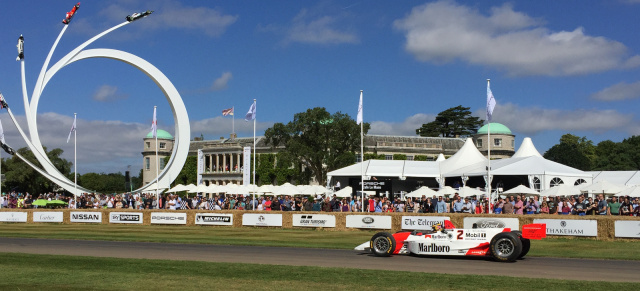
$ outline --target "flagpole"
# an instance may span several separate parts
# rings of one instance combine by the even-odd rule
[[[489,119],[488,122],[488,157],[487,178],[487,188],[489,200],[489,213],[492,213],[491,204],[493,200],[492,201],[491,182],[491,158],[490,151],[491,147],[490,128],[491,121]],[[487,88],[490,88],[490,79],[487,79]]]
[[[364,172],[363,168],[364,164],[363,151],[363,119],[360,123],[361,135],[360,134],[361,140],[361,148],[360,146],[361,154],[361,199],[362,199],[361,203],[362,207],[361,212],[364,212]],[[361,98],[363,94],[363,90],[360,90],[361,94]],[[363,112],[360,113],[363,114]],[[362,102],[362,97],[361,100]]]
[[[75,197],[74,201],[77,206],[77,201],[78,197],[77,192],[77,125],[74,124],[76,128],[74,130],[74,180],[75,194],[74,192]],[[74,113],[74,123],[75,123],[77,115],[77,113]],[[76,208],[78,207],[73,207]]]
[[[254,118],[253,121],[253,135],[254,133],[253,142],[253,170],[253,179],[254,185],[257,185],[257,183],[255,179],[255,175],[256,169],[255,171],[256,165],[255,159],[256,155],[256,118]],[[254,99],[254,104],[256,104],[256,99]]]
[[[235,113],[234,106],[232,106],[232,136],[234,136],[235,132]]]
[[[159,164],[158,147],[157,128],[157,121],[155,120],[152,122],[156,122],[155,146],[156,162],[156,193],[157,201],[159,201],[159,185],[158,181],[159,175]],[[157,106],[154,106],[154,112],[155,114],[157,107]],[[154,119],[156,117],[154,113]]]

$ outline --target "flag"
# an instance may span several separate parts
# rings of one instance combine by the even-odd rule
[[[358,108],[357,119],[357,123],[358,125],[362,123],[363,121],[363,93],[361,89],[360,99]]]
[[[2,125],[0,120],[0,142],[3,144],[7,143],[5,141]]]
[[[245,120],[248,121],[254,120],[256,117],[256,102],[255,99],[245,117]]]
[[[232,108],[234,107],[222,110],[222,115],[225,116],[229,115],[233,116],[234,114],[234,108]]]
[[[70,132],[68,136],[67,143],[69,142],[71,134],[72,133],[76,130],[76,117],[74,114],[74,119]]]
[[[486,119],[489,123],[491,120],[493,111],[495,107],[496,103],[496,101],[494,97],[490,88],[489,81],[487,84],[487,96],[486,115]]]
[[[151,129],[152,133],[152,137],[156,138],[157,136],[157,126],[156,111],[156,107],[154,107],[153,119]]]

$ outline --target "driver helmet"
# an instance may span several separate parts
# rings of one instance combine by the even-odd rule
[[[443,227],[441,223],[437,223],[437,224],[432,225],[432,231],[434,232],[438,232],[443,230]]]

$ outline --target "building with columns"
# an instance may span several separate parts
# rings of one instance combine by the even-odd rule
[[[156,164],[159,162],[159,173],[165,168],[165,157],[171,156],[174,144],[174,137],[165,130],[158,129],[157,132],[158,160],[156,157],[156,141],[151,132],[143,139],[144,145],[142,153],[143,157],[143,166],[142,171],[143,185],[152,182],[157,176]]]
[[[202,150],[204,162],[203,182],[207,185],[214,184],[218,185],[235,184],[241,184],[243,180],[244,147],[253,147],[253,137],[237,137],[233,135],[228,138],[221,137],[217,140],[204,140],[200,138],[195,138],[190,142],[189,156],[198,156],[198,150]],[[464,139],[460,138],[427,137],[411,136],[401,136],[367,135],[364,140],[365,146],[365,153],[372,153],[383,156],[388,160],[393,160],[395,154],[405,155],[407,160],[412,160],[417,156],[425,156],[429,160],[436,160],[439,154],[450,156],[456,153],[464,144]],[[145,146],[143,153],[143,182],[148,183],[156,177],[155,166],[155,140],[148,135],[144,140]],[[159,152],[162,167],[163,157],[170,156],[173,148],[173,137],[165,131],[158,130],[158,142],[161,143],[161,135],[166,141],[165,148],[160,144]],[[263,136],[258,136],[256,140],[256,162],[261,154],[275,154],[285,147],[274,148],[270,145],[267,145]],[[357,155],[358,162],[361,157]]]

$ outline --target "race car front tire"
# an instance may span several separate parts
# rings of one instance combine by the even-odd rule
[[[372,237],[370,241],[370,247],[371,251],[375,256],[384,257],[388,257],[393,253],[396,248],[397,243],[394,237],[390,233],[386,232],[379,232]]]
[[[502,232],[493,237],[490,244],[490,250],[491,254],[497,261],[508,262],[513,262],[517,260],[521,254],[523,245],[522,242],[517,234],[509,232]]]

